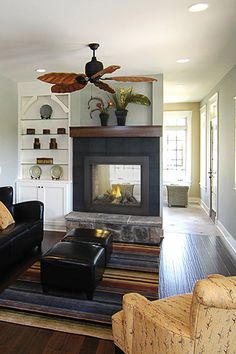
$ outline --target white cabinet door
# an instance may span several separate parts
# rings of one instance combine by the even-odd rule
[[[40,187],[36,185],[30,184],[27,183],[27,184],[17,182],[16,187],[16,202],[22,202],[32,200],[42,200],[40,197]]]
[[[45,215],[45,220],[47,220],[47,227],[51,228],[55,227],[60,230],[61,226],[65,226],[65,215],[68,212],[66,208],[67,202],[67,186],[66,184],[60,185],[58,185],[54,184],[56,185],[45,186],[44,189],[44,193]]]
[[[65,215],[72,210],[71,186],[71,182],[63,182],[63,183],[59,181],[55,182],[25,181],[16,181],[16,202],[21,202],[31,200],[38,200],[44,202],[44,230],[52,230],[65,231]]]

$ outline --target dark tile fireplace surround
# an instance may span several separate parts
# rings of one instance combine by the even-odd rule
[[[73,227],[103,227],[115,229],[115,239],[121,241],[126,241],[148,243],[158,243],[162,232],[162,225],[160,215],[160,138],[162,131],[161,127],[157,126],[131,126],[119,127],[70,127],[70,136],[73,137],[73,212],[68,215],[66,221],[68,230]],[[141,166],[141,202],[139,206],[113,205],[95,205],[91,202],[92,198],[92,163],[96,162],[116,164],[132,164]],[[129,236],[132,232],[133,236]]]

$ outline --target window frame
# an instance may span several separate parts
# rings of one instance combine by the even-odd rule
[[[185,163],[186,168],[185,169],[185,179],[180,181],[181,180],[172,181],[174,180],[165,180],[164,177],[164,158],[163,161],[163,185],[172,184],[187,185],[191,186],[191,159],[192,151],[191,147],[192,141],[192,111],[182,110],[184,111],[164,111],[163,116],[163,152],[164,150],[165,131],[168,130],[180,130],[184,127],[185,128],[181,130],[185,130],[186,132]],[[170,118],[177,119],[186,118],[186,125],[184,126],[179,126],[175,124],[171,125],[165,125],[165,118]]]

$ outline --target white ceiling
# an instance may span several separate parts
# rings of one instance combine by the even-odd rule
[[[0,22],[0,73],[9,78],[18,82],[35,80],[38,75],[34,70],[39,67],[44,67],[49,71],[66,71],[84,72],[84,64],[91,59],[91,50],[87,47],[87,43],[96,42],[100,43],[100,47],[97,52],[97,59],[103,62],[104,66],[115,64],[122,66],[114,75],[148,75],[164,73],[164,97],[166,102],[173,102],[200,101],[214,86],[236,63],[236,0],[206,0],[209,4],[209,9],[201,13],[191,13],[186,9],[195,1],[187,0],[121,0],[117,1],[107,0],[9,0],[1,1]],[[176,59],[188,56],[191,62],[184,64],[177,64]],[[180,86],[175,84],[184,84]]]

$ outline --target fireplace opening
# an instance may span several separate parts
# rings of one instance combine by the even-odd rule
[[[93,203],[101,205],[120,205],[141,206],[141,165],[109,164],[92,164],[92,197]]]
[[[104,212],[128,214],[144,215],[148,213],[149,167],[148,169],[149,157],[129,157],[117,156],[111,157],[103,156],[87,156],[85,159],[85,203],[87,207],[87,210]]]

